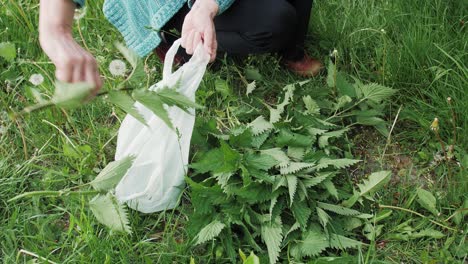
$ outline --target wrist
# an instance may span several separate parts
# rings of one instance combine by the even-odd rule
[[[198,9],[208,13],[211,18],[214,18],[217,14],[219,10],[219,6],[217,2],[214,0],[196,0],[192,8],[193,9]]]
[[[41,44],[48,41],[48,40],[55,39],[73,39],[72,32],[72,28],[68,25],[52,25],[54,26],[49,25],[48,27],[41,27],[39,30],[39,40]]]

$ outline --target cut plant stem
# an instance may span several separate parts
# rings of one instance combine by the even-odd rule
[[[454,231],[456,232],[457,230],[455,229],[438,222],[430,219],[427,217],[419,213],[412,210],[400,207],[387,205],[379,205],[379,208],[393,209],[407,212],[413,214],[414,214],[428,220],[432,223],[449,230]]]
[[[91,190],[85,191],[75,191],[65,190],[61,190],[59,191],[37,191],[27,192],[16,196],[8,200],[8,202],[12,202],[23,198],[38,197],[57,197],[66,196],[79,195],[77,196],[84,195],[93,195],[102,193],[102,191]]]

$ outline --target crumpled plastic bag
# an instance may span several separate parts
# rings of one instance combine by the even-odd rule
[[[120,202],[126,202],[129,207],[144,213],[150,213],[174,208],[184,187],[184,178],[186,174],[190,144],[195,120],[195,109],[190,109],[188,114],[176,106],[168,107],[169,116],[176,131],[172,130],[163,121],[144,106],[137,102],[135,107],[145,119],[148,126],[143,124],[130,115],[125,116],[118,133],[117,146],[115,160],[120,160],[130,155],[136,156],[132,166],[118,184],[115,191],[115,195]],[[149,89],[155,91],[167,87],[175,87],[178,82],[177,91],[194,101],[196,92],[206,70],[210,57],[202,45],[198,46],[190,60],[174,72],[172,72],[173,61],[181,42],[179,38],[173,45],[166,54],[162,80]]]

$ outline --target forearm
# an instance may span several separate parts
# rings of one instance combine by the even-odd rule
[[[197,9],[203,10],[203,11],[208,13],[211,18],[214,18],[218,12],[219,8],[219,7],[216,1],[214,0],[196,0],[192,7],[192,10],[199,10]]]
[[[73,22],[74,11],[76,6],[71,0],[41,0],[40,3],[39,31],[39,36],[42,43],[43,38],[48,38],[52,34],[56,34],[71,35]]]

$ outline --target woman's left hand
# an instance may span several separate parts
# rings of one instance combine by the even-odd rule
[[[213,20],[218,11],[218,5],[215,0],[197,0],[190,11],[186,16],[182,28],[182,45],[188,54],[192,54],[198,45],[202,42],[212,61],[216,58],[217,45],[216,34]]]

